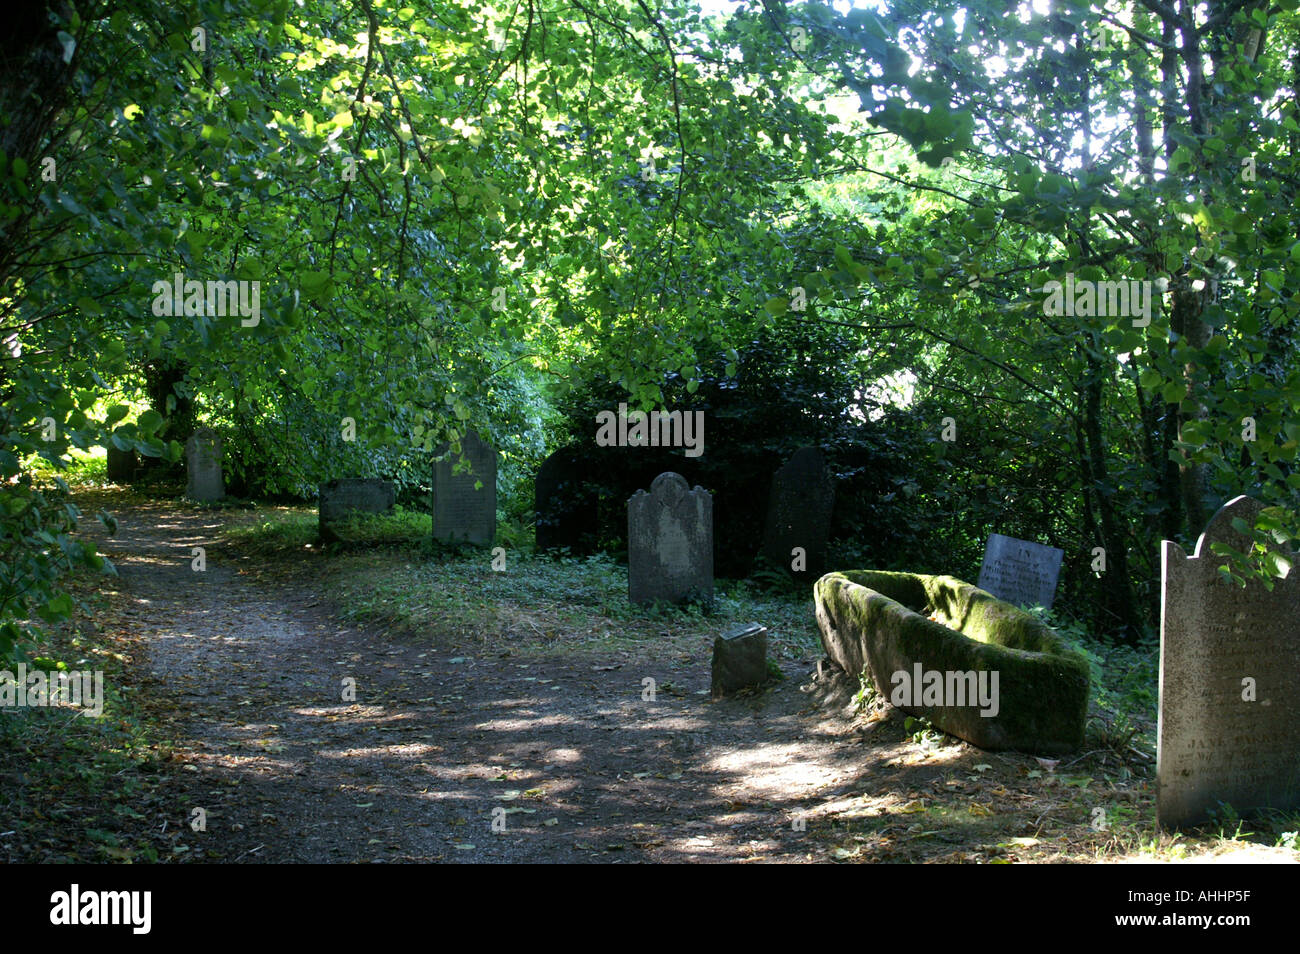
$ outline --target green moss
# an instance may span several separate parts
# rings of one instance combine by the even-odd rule
[[[989,716],[973,705],[901,705],[907,712],[929,718],[936,726],[985,749],[1015,749],[1053,753],[1073,750],[1082,743],[1088,701],[1089,671],[1086,659],[1046,626],[1023,611],[953,577],[888,572],[854,571],[824,575],[815,585],[816,611],[826,653],[848,673],[868,671],[880,694],[892,699],[896,672],[912,673],[916,662],[927,672],[955,673],[968,672],[995,674],[998,681],[998,710]]]

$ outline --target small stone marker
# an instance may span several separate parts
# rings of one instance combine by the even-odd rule
[[[319,533],[323,540],[338,539],[333,527],[338,521],[353,513],[383,513],[391,510],[395,504],[396,490],[394,483],[379,479],[341,478],[319,485]]]
[[[761,685],[767,678],[767,628],[759,624],[752,623],[717,637],[714,644],[712,664],[712,697],[717,698],[746,687]]]
[[[822,575],[835,495],[835,491],[821,449],[806,446],[798,449],[788,462],[774,474],[769,500],[763,549],[765,557],[797,578],[816,578]],[[796,564],[799,555],[794,553],[795,547],[803,550],[802,560]]]
[[[1049,610],[1053,603],[1064,550],[994,533],[988,539],[984,560],[977,583],[978,587],[999,599],[1020,606],[1040,605]]]
[[[1223,506],[1210,521],[1190,558],[1176,543],[1165,541],[1162,547],[1162,593],[1157,772],[1157,821],[1162,828],[1174,828],[1206,822],[1222,802],[1239,814],[1265,808],[1290,811],[1300,808],[1300,592],[1300,574],[1294,566],[1286,578],[1274,580],[1271,593],[1257,580],[1244,587],[1223,581],[1216,569],[1225,561],[1212,553],[1211,544],[1222,543],[1242,552],[1250,549],[1252,541],[1232,527],[1237,517],[1253,528],[1263,503],[1241,495]]]
[[[433,538],[443,542],[464,542],[484,546],[490,545],[495,537],[497,456],[495,449],[481,440],[475,432],[469,432],[460,440],[463,453],[472,470],[453,473],[461,455],[453,453],[435,463],[433,487],[434,507]],[[448,454],[449,446],[443,444],[438,454]]]
[[[598,530],[597,496],[585,479],[591,470],[589,461],[584,461],[580,448],[561,448],[547,457],[537,472],[534,482],[536,545],[539,552],[565,548],[575,555],[593,550]]]
[[[225,495],[222,467],[222,442],[220,437],[212,428],[203,427],[193,432],[186,444],[187,486],[186,495],[197,501],[210,502],[222,499]]]
[[[690,490],[685,479],[674,472],[665,472],[656,477],[649,492],[639,491],[628,501],[628,523],[629,598],[633,604],[647,604],[659,600],[674,603],[693,601],[711,602],[713,595],[713,538],[712,499],[709,493],[698,486]]]

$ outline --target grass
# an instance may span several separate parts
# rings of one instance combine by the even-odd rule
[[[1062,636],[1089,660],[1091,677],[1089,717],[1086,735],[1086,746],[1110,752],[1121,763],[1135,758],[1153,764],[1155,759],[1158,706],[1159,639],[1149,634],[1135,646],[1096,638],[1089,634],[1080,622],[1059,612],[1047,612],[1037,608],[1031,611]]]
[[[38,480],[52,481],[57,475],[70,485],[92,485],[106,483],[107,453],[103,447],[94,447],[87,451],[71,446],[67,453],[67,466],[60,468],[46,458],[38,454],[32,455],[23,460],[23,472],[32,474]]]
[[[626,570],[606,557],[554,559],[507,547],[504,571],[493,571],[491,551],[434,547],[427,515],[405,511],[357,520],[351,544],[320,546],[314,507],[261,506],[224,512],[227,545],[273,571],[307,580],[344,614],[444,646],[509,655],[626,651],[659,654],[704,650],[725,628],[755,620],[769,626],[771,656],[809,664],[822,653],[809,594],[803,587],[761,587],[753,583],[719,581],[714,608],[634,607],[627,600]],[[1100,862],[1139,858],[1167,862],[1261,845],[1297,852],[1300,813],[1267,813],[1244,823],[1228,808],[1201,830],[1171,834],[1154,829],[1154,764],[1140,755],[1154,743],[1156,657],[1153,644],[1134,648],[1101,644],[1059,622],[1068,637],[1081,641],[1095,667],[1089,751],[1060,763],[1040,764],[1029,757],[934,744],[921,724],[894,729],[905,760],[932,764],[952,791],[907,793],[892,804],[889,793],[864,792],[859,800],[869,811],[851,806],[824,815],[838,860],[891,860],[893,850],[920,860]],[[176,857],[179,822],[164,833],[140,823],[149,812],[183,816],[182,806],[154,806],[156,781],[168,759],[165,723],[142,712],[129,681],[133,636],[114,622],[118,600],[114,578],[85,575],[75,580],[88,611],[42,652],[78,668],[104,668],[111,692],[103,720],[68,719],[66,713],[39,710],[0,717],[0,860],[166,860]],[[79,502],[112,507],[126,499],[95,490]],[[879,718],[866,703],[861,719]],[[924,811],[909,809],[913,799],[924,800]]]
[[[798,589],[768,591],[744,581],[718,581],[713,607],[636,607],[628,601],[626,569],[607,557],[561,558],[504,548],[504,570],[494,570],[492,550],[434,545],[429,515],[398,509],[391,514],[357,516],[347,524],[348,544],[329,545],[325,588],[336,595],[343,616],[404,631],[475,643],[484,651],[507,649],[513,653],[632,648],[646,640],[709,641],[730,627],[758,620],[768,626],[772,654],[791,659],[821,652],[809,591],[800,597]],[[267,555],[318,550],[316,510],[303,507],[260,508],[247,516],[234,514],[226,537],[244,552]]]
[[[141,820],[169,811],[157,794],[163,764],[171,758],[161,729],[143,713],[132,678],[133,639],[113,623],[120,598],[113,577],[82,571],[68,581],[82,608],[73,623],[56,628],[39,648],[41,669],[53,669],[57,663],[68,669],[103,672],[104,708],[100,717],[88,717],[68,705],[0,710],[0,861],[97,863],[113,861],[156,861],[170,856],[169,835]],[[180,833],[178,824],[170,837]]]
[[[1300,861],[1300,813],[1260,812],[1245,823],[1226,805],[1210,823],[1182,833],[1168,833],[1155,830],[1155,757],[1158,710],[1159,642],[1151,635],[1134,646],[1091,638],[1080,624],[1061,614],[1036,611],[1038,615],[1084,653],[1091,665],[1090,711],[1084,752],[1063,760],[1050,760],[1023,773],[1024,782],[1032,782],[1035,807],[1040,816],[1055,819],[1011,847],[1019,860],[1103,862],[1137,858],[1165,862],[1226,854],[1258,846],[1294,851]],[[934,731],[926,720],[906,716],[898,732],[910,742],[912,757],[941,759],[959,750],[955,739]],[[864,672],[854,702],[860,719],[878,718],[887,708]],[[851,823],[852,840],[842,847],[851,854],[873,832]]]

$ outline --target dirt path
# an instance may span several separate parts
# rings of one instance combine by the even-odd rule
[[[176,823],[195,860],[292,862],[509,861],[801,861],[827,858],[817,814],[826,806],[863,791],[867,766],[876,766],[870,789],[906,799],[916,786],[937,781],[939,766],[917,767],[856,745],[862,732],[824,714],[800,688],[811,666],[790,667],[786,681],[757,696],[710,702],[708,659],[639,656],[477,657],[436,645],[436,635],[399,636],[339,623],[311,578],[264,573],[217,545],[221,516],[158,504],[118,511],[119,532],[100,546],[116,562],[129,603],[126,613],[147,646],[146,698],[179,748]],[[206,832],[188,830],[194,807],[206,811]],[[192,547],[206,547],[206,570],[192,569]],[[347,678],[355,679],[355,702],[342,699]],[[657,682],[653,701],[644,698],[646,677]]]

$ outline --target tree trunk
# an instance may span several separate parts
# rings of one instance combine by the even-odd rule
[[[1130,576],[1125,534],[1108,488],[1109,478],[1103,431],[1102,402],[1105,373],[1102,362],[1087,349],[1083,349],[1088,373],[1082,385],[1083,428],[1087,451],[1082,460],[1085,486],[1096,502],[1096,510],[1100,521],[1101,545],[1104,549],[1106,563],[1105,610],[1114,618],[1126,641],[1135,644],[1141,632]]]

